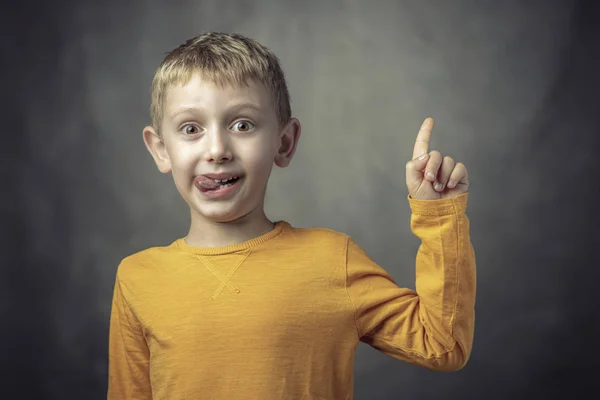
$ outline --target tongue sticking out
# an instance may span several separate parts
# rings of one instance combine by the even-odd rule
[[[237,179],[230,180],[225,183],[221,182],[221,183],[217,182],[213,179],[211,179],[207,177],[201,176],[203,177],[198,177],[196,181],[196,184],[199,189],[203,191],[210,191],[218,189],[223,185],[229,186],[237,181]]]

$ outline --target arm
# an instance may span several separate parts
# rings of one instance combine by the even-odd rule
[[[346,267],[347,271],[347,290],[354,307],[358,334],[362,341],[395,358],[438,371],[453,371],[461,369],[467,362],[472,348],[474,325],[475,286],[476,282],[474,253],[469,236],[469,222],[466,213],[467,193],[455,198],[432,201],[409,200],[413,213],[411,219],[411,230],[422,242],[416,257],[416,291],[398,287],[387,272],[371,260],[367,255],[352,239],[348,240]]]
[[[114,289],[110,322],[109,345],[109,375],[107,400],[151,399],[152,397],[149,375],[149,351],[143,333],[143,329],[137,318],[132,311],[123,294],[122,284],[117,277]]]

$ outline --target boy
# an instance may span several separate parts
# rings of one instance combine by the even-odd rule
[[[422,240],[416,259],[416,291],[398,287],[384,269],[373,262],[349,236],[326,229],[297,229],[284,221],[270,222],[262,208],[271,166],[287,167],[293,157],[300,135],[300,122],[292,117],[285,80],[276,57],[262,45],[244,36],[210,33],[188,40],[165,57],[152,82],[152,125],[143,130],[143,139],[160,172],[173,174],[175,185],[191,210],[190,233],[167,246],[151,248],[125,258],[118,267],[111,314],[108,399],[353,399],[353,358],[359,339],[397,359],[442,372],[461,369],[469,359],[474,331],[475,261],[466,214],[468,181],[465,166],[428,148],[434,120],[426,119],[417,137],[412,160],[405,165],[413,233]]]

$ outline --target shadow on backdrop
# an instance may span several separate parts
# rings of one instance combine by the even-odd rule
[[[473,178],[469,210],[478,265],[478,295],[475,343],[471,360],[462,372],[447,374],[434,373],[397,362],[363,345],[358,348],[356,363],[356,399],[505,399],[570,397],[579,390],[596,386],[600,363],[592,355],[600,328],[594,305],[597,298],[599,225],[598,152],[600,145],[600,85],[599,2],[577,1],[480,3],[477,9],[469,1],[437,2],[440,9],[414,1],[365,6],[346,4],[337,8],[309,1],[300,9],[291,2],[232,2],[242,7],[177,2],[158,29],[170,24],[179,32],[149,44],[147,39],[128,45],[135,32],[164,11],[158,2],[121,4],[116,2],[71,4],[59,2],[18,2],[0,13],[0,38],[7,93],[2,99],[4,145],[0,147],[3,179],[0,301],[1,323],[0,397],[32,399],[103,399],[106,391],[108,320],[114,273],[121,258],[143,248],[164,243],[182,233],[186,222],[185,209],[149,221],[147,215],[184,206],[167,180],[158,178],[143,148],[140,131],[146,120],[150,77],[161,56],[175,43],[201,29],[240,29],[259,37],[273,25],[266,37],[285,35],[281,42],[272,39],[287,72],[296,109],[311,132],[324,125],[330,132],[306,133],[288,181],[277,180],[272,198],[274,214],[292,201],[291,219],[342,230],[356,237],[387,270],[398,245],[361,228],[389,225],[389,215],[399,208],[388,197],[354,192],[350,182],[360,176],[388,179],[398,174],[375,159],[404,158],[388,148],[411,141],[413,133],[396,139],[382,128],[395,127],[393,114],[378,125],[371,142],[376,149],[363,148],[362,130],[370,127],[366,121],[388,113],[383,104],[398,100],[399,115],[418,121],[430,108],[446,117],[448,130],[469,129],[470,112],[487,116],[472,123],[490,131],[458,134],[460,145],[439,141],[465,157]],[[475,45],[490,41],[511,57],[544,47],[552,56],[543,96],[522,116],[517,106],[471,102],[456,90],[457,104],[419,92],[418,86],[428,87],[427,75],[419,75],[414,86],[402,82],[408,94],[397,95],[393,69],[372,61],[376,72],[389,71],[381,83],[364,69],[360,75],[383,94],[378,106],[369,106],[373,93],[361,86],[358,100],[352,98],[352,65],[339,67],[345,80],[332,80],[340,92],[332,96],[307,88],[326,62],[337,63],[345,50],[356,60],[375,40],[401,31],[406,14],[418,22],[433,21],[429,31],[410,37],[398,34],[407,49],[406,58],[443,52],[438,26],[465,19],[464,28],[511,21],[506,29],[529,29],[539,42],[515,43],[498,36],[468,38]],[[340,198],[288,198],[281,193],[299,183],[305,193],[316,188],[306,183],[319,167],[344,163],[326,148],[344,135],[343,150],[367,154],[368,161],[349,162],[335,177],[344,203],[334,208]],[[119,94],[101,93],[102,72],[88,55],[96,51],[110,63],[110,43],[118,30],[124,49],[114,49],[119,65],[150,63],[143,72],[125,83],[119,69],[109,70],[132,95],[122,100]],[[500,96],[507,85],[519,83],[509,101],[521,104],[538,70],[512,77],[511,70],[499,69],[489,82],[488,100]],[[480,73],[478,65],[460,61],[472,57],[470,48],[458,48],[444,60],[460,67],[463,75]],[[387,14],[393,16],[368,26],[359,50],[344,42],[357,28]],[[335,34],[340,29],[340,48],[308,38],[311,30]],[[106,103],[124,101],[123,114],[99,113],[96,102]],[[191,26],[184,16],[191,9],[217,21]],[[305,63],[287,60],[303,60],[285,50],[291,42],[316,59]],[[417,244],[406,236],[406,260],[411,261]],[[152,58],[137,60],[126,52],[139,47]],[[385,194],[404,202],[404,190],[399,185]],[[391,271],[402,283],[414,277],[410,271]],[[410,69],[404,58],[385,54],[383,46],[376,51]],[[369,110],[364,118],[352,116],[354,108]],[[330,15],[338,15],[339,27],[327,25]],[[331,100],[332,104],[327,117],[317,113]],[[330,122],[344,117],[350,129]],[[397,220],[408,221],[406,209]],[[442,77],[452,89],[452,77]],[[262,13],[256,25],[251,20]]]

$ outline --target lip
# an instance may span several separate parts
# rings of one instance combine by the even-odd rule
[[[205,174],[200,177],[205,177],[209,179],[226,179],[234,176],[238,177],[237,181],[230,186],[226,187],[226,188],[207,191],[203,190],[199,185],[198,180],[200,178],[196,178],[194,181],[196,188],[200,194],[204,197],[208,199],[226,199],[232,197],[237,192],[241,185],[243,179],[243,175],[221,173],[219,174]]]
[[[222,180],[230,178],[235,176],[241,178],[243,174],[231,173],[209,173],[207,174],[203,174],[200,176],[206,177],[210,179]]]

